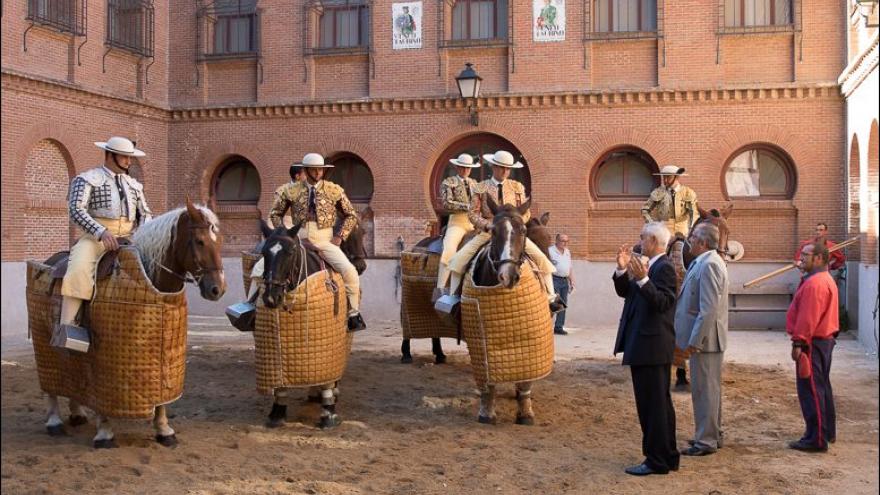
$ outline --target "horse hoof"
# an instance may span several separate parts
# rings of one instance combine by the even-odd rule
[[[118,448],[114,438],[109,438],[111,439],[107,439],[97,440],[93,441],[93,447],[96,449],[107,449]]]
[[[69,424],[74,427],[83,425],[88,423],[88,419],[84,416],[80,415],[71,415],[69,418]]]
[[[413,357],[410,355],[406,356],[406,355],[401,357],[400,362],[404,364],[409,364],[413,362]]]
[[[341,424],[342,421],[339,415],[333,414],[334,415],[323,416],[320,418],[319,427],[322,429],[327,429],[335,427]]]
[[[673,387],[673,391],[678,392],[689,392],[690,390],[689,384],[684,383],[686,384],[677,384]]]
[[[286,420],[283,418],[271,418],[271,417],[266,421],[266,426],[269,428],[278,428],[283,426],[286,424]]]
[[[167,435],[165,436],[157,434],[155,438],[157,442],[162,446],[172,448],[178,446],[178,441],[175,434]]]
[[[59,424],[60,425],[46,426],[47,432],[51,437],[55,437],[68,436],[68,434],[63,425]]]
[[[519,425],[523,425],[530,426],[534,425],[534,417],[530,416],[517,416],[516,419],[515,423]]]
[[[442,355],[436,355],[435,358],[435,364],[444,364],[448,361],[446,355],[440,354]]]
[[[484,416],[480,415],[479,417],[478,415],[478,422],[482,424],[491,424],[493,425],[497,423],[497,417],[495,416]]]

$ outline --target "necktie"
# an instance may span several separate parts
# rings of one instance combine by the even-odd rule
[[[672,205],[672,215],[673,219],[677,218],[676,211],[675,190],[674,188],[670,188],[671,199]]]
[[[121,175],[117,174],[115,178],[118,193],[120,200],[120,211],[123,217],[128,217],[128,205],[126,192],[121,180]]]
[[[499,183],[498,186],[498,205],[500,206],[504,204],[503,195],[503,183]]]
[[[309,187],[309,193],[308,204],[309,212],[313,214],[316,214],[315,194],[315,188],[313,187]]]

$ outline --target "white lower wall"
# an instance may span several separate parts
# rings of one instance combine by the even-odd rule
[[[870,352],[877,353],[878,349],[877,339],[878,333],[878,322],[880,322],[880,311],[875,318],[874,313],[877,302],[878,292],[878,276],[880,276],[880,272],[877,265],[858,264],[859,275],[858,323],[858,334],[860,343]]]

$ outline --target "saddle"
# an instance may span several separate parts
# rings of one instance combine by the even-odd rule
[[[69,251],[62,251],[54,254],[46,260],[44,264],[50,266],[50,275],[53,280],[63,279],[68,269],[69,255]],[[98,263],[96,274],[96,280],[103,280],[107,278],[111,275],[118,264],[117,261],[119,250],[115,251],[108,251],[103,254]],[[120,246],[127,246],[131,245],[130,240],[119,238],[118,242]]]

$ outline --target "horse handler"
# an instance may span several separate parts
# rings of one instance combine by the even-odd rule
[[[331,164],[326,163],[323,156],[317,153],[307,153],[299,165],[305,170],[306,180],[288,183],[279,190],[270,213],[270,220],[274,226],[282,225],[283,215],[290,207],[293,224],[303,226],[308,240],[317,248],[322,258],[336,270],[343,278],[349,305],[348,326],[349,331],[365,330],[366,325],[359,311],[360,290],[358,271],[339,247],[358,223],[357,212],[347,197],[343,188],[332,182],[323,180],[325,169],[335,167]],[[262,275],[262,262],[254,268],[254,276]],[[343,213],[343,220],[337,228],[337,210]]]
[[[151,212],[147,205],[142,185],[128,174],[132,157],[142,157],[146,154],[135,147],[134,142],[122,137],[112,137],[106,142],[94,142],[96,146],[104,150],[104,164],[77,175],[71,183],[68,196],[70,220],[84,231],[70,251],[68,266],[61,288],[62,300],[60,325],[77,326],[77,315],[84,301],[93,299],[97,264],[105,251],[115,251],[120,247],[116,237],[128,238],[135,228],[151,219]]]

